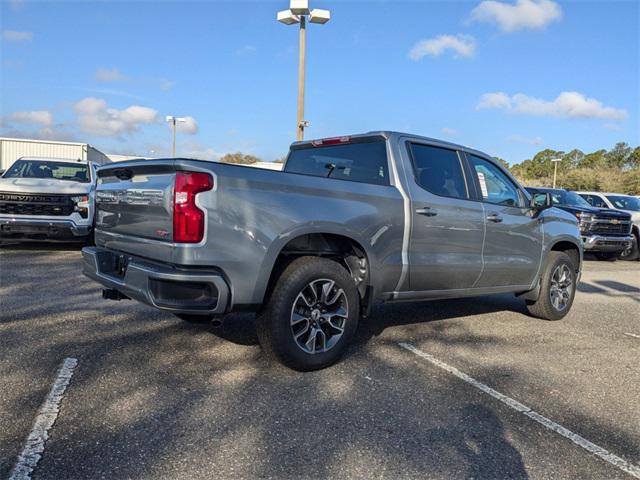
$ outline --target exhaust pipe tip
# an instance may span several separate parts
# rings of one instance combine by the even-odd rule
[[[213,328],[221,328],[223,325],[223,319],[221,318],[214,318],[211,320],[211,324]]]

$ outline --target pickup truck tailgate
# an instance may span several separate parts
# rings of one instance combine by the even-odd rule
[[[173,160],[150,161],[146,160],[113,165],[99,170],[96,194],[96,230],[108,235],[133,237],[141,239],[150,239],[162,242],[171,242],[173,238],[173,194],[176,173]]]

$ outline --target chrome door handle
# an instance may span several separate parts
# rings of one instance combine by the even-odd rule
[[[430,207],[426,207],[422,208],[416,209],[416,214],[423,215],[423,216],[432,217],[437,215],[437,211],[432,210]]]
[[[495,214],[495,213],[487,216],[487,220],[496,223],[500,223],[504,220],[503,219],[499,214]]]

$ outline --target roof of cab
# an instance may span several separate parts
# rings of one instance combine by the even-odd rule
[[[378,130],[364,133],[345,135],[338,135],[330,138],[351,137],[359,137],[382,136],[386,138],[397,137],[395,138],[406,137],[423,141],[444,147],[463,151],[485,157],[489,157],[492,158],[492,156],[486,153],[467,146],[447,141],[415,134],[389,130]],[[317,140],[322,140],[327,138],[317,138],[294,142],[292,145],[298,145],[310,143]]]

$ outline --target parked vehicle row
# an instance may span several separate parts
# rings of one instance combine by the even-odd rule
[[[632,234],[632,226],[631,215],[627,212],[610,208],[598,208],[594,206],[577,193],[561,189],[535,188],[528,187],[528,191],[533,194],[546,193],[550,194],[553,205],[575,215],[579,222],[584,250],[593,253],[601,260],[609,260],[617,258],[631,249],[635,238]]]
[[[576,192],[593,207],[614,209],[626,212],[631,215],[632,227],[632,243],[621,253],[620,258],[631,260],[636,260],[640,259],[640,252],[639,248],[640,242],[640,197],[637,197],[615,193],[589,192]]]
[[[91,241],[94,222],[94,194],[97,165],[91,162],[77,160],[27,157],[19,159],[10,166],[0,179],[0,241],[26,239],[57,241]]]
[[[104,286],[104,298],[137,300],[192,321],[236,311],[256,311],[258,336],[265,351],[292,368],[303,370],[323,368],[338,360],[352,339],[360,318],[367,315],[373,303],[462,297],[510,292],[523,297],[532,315],[549,320],[563,319],[571,307],[581,271],[583,244],[576,216],[553,206],[549,193],[530,195],[517,181],[488,155],[459,145],[403,133],[377,132],[362,135],[293,143],[282,172],[185,159],[146,160],[114,164],[98,170],[96,232],[96,246],[83,248],[84,273]]]

